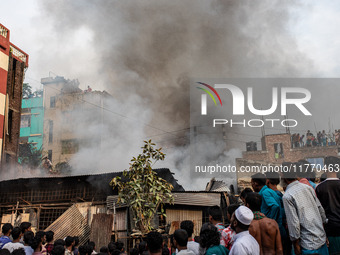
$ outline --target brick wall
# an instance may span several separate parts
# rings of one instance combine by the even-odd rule
[[[268,166],[269,164],[273,166],[277,165],[278,166],[282,164],[282,162],[296,162],[302,159],[313,158],[323,158],[327,156],[339,156],[339,146],[315,147],[309,147],[291,148],[290,134],[279,134],[275,135],[267,135],[262,138],[262,148],[265,148],[267,150],[259,151],[248,151],[243,153],[241,158],[236,159],[236,163],[238,182],[238,186],[240,187],[245,185],[249,187],[250,176],[254,174],[253,172],[240,172],[241,166],[245,167],[260,166]],[[279,158],[275,157],[274,143],[282,143],[283,151],[283,157]],[[317,174],[320,175],[321,173]]]
[[[7,83],[7,89],[8,109],[6,119],[8,123],[5,129],[4,149],[3,154],[3,159],[2,161],[3,165],[9,163],[17,163],[18,159],[19,138],[20,134],[21,107],[22,97],[22,89],[24,76],[24,72],[25,64],[13,58],[10,53],[8,74]]]

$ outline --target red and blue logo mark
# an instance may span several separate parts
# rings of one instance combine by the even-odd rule
[[[220,97],[216,90],[211,86],[205,83],[199,82],[197,82],[197,83],[206,87],[210,89],[217,97],[222,107],[222,102]],[[204,88],[198,87],[197,88],[202,90],[208,94],[212,99],[214,102],[216,106],[217,104],[217,103],[212,93],[208,90]]]

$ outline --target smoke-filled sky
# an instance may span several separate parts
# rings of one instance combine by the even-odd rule
[[[338,43],[339,17],[340,5],[330,1],[266,1],[180,0],[165,1],[153,0],[144,1],[79,0],[5,0],[1,3],[0,22],[11,30],[11,41],[30,55],[30,64],[25,80],[35,88],[41,88],[40,78],[59,75],[69,79],[79,79],[82,89],[90,85],[95,90],[105,90],[114,96],[120,114],[135,120],[135,124],[146,137],[151,137],[165,146],[178,146],[189,126],[189,78],[258,77],[338,77],[340,48]],[[184,147],[173,147],[165,166],[179,170],[187,160]],[[132,137],[124,150],[136,151],[141,143],[140,137]],[[127,120],[113,113],[111,122],[116,125]],[[115,162],[114,167],[120,170],[128,165]],[[144,111],[149,118],[140,120],[137,116],[143,116]],[[128,128],[122,137],[131,135]],[[127,161],[119,153],[120,161]],[[107,170],[110,165],[100,166]],[[167,133],[179,130],[183,132]],[[240,148],[244,149],[244,144],[240,144]],[[228,155],[232,162],[233,156]],[[234,156],[241,155],[233,152]]]

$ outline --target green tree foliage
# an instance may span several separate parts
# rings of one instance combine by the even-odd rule
[[[37,149],[36,146],[31,143],[24,143],[19,145],[19,160],[21,164],[22,165],[33,169],[34,168],[38,168],[41,162],[42,158],[42,149]]]
[[[22,92],[23,98],[29,98],[32,94],[32,87],[27,83],[23,83],[23,88]]]
[[[160,149],[154,149],[155,144],[150,141],[144,141],[144,146],[140,148],[144,151],[135,158],[134,156],[131,161],[129,170],[125,170],[123,174],[123,178],[117,177],[113,179],[110,184],[114,188],[118,188],[119,194],[119,198],[118,203],[126,203],[132,210],[136,226],[144,235],[152,229],[151,223],[160,206],[160,214],[166,217],[163,207],[165,202],[173,203],[173,197],[171,193],[173,186],[163,179],[157,176],[156,172],[152,170],[152,165],[159,160],[164,160],[165,155]]]

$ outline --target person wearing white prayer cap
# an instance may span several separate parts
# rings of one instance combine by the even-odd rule
[[[258,243],[254,237],[250,235],[248,230],[251,223],[254,217],[253,213],[250,209],[245,206],[240,206],[234,213],[231,218],[230,227],[237,233],[233,238],[234,243],[230,251],[229,255],[260,255],[260,248]]]

